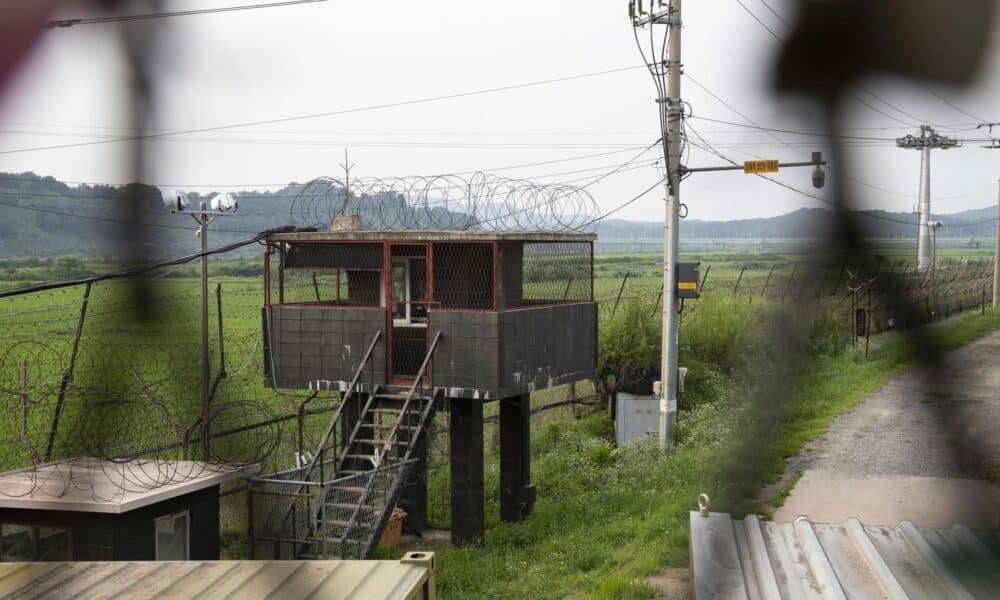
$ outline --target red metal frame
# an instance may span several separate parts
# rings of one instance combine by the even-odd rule
[[[590,301],[593,302],[594,300],[594,242],[589,242],[590,250],[590,288],[591,296]]]
[[[499,247],[498,242],[494,241],[492,245],[492,265],[491,280],[492,302],[492,311],[496,312],[498,309],[497,278],[498,262],[498,249]]]
[[[499,241],[403,241],[339,240],[335,241],[321,240],[297,240],[288,244],[334,245],[347,244],[381,244],[383,252],[383,266],[384,306],[370,305],[328,305],[308,303],[284,303],[284,266],[286,243],[269,241],[265,244],[264,267],[265,305],[272,306],[271,285],[272,281],[271,258],[277,248],[280,260],[278,275],[279,293],[279,305],[286,306],[319,308],[332,310],[347,309],[384,310],[386,337],[386,381],[393,385],[412,384],[412,380],[394,378],[392,373],[393,305],[399,303],[428,305],[425,332],[425,347],[429,347],[430,342],[432,311],[475,312],[499,312],[498,297]],[[444,308],[434,298],[434,248],[437,243],[472,245],[490,245],[492,249],[492,265],[491,282],[492,304],[489,309],[457,308]],[[392,300],[392,246],[421,246],[425,248],[426,273],[425,299],[396,302]],[[594,244],[590,241],[590,301],[559,301],[514,307],[505,307],[503,311],[527,310],[558,305],[583,304],[594,301]],[[374,271],[378,269],[345,268],[338,270],[338,279],[340,271]],[[429,371],[425,376],[425,384],[430,375]],[[341,289],[338,284],[338,298]]]
[[[389,385],[408,385],[413,383],[413,379],[398,378],[393,375],[393,353],[392,355],[394,326],[392,314],[394,304],[428,304],[426,323],[424,328],[425,346],[425,353],[430,343],[431,315],[431,305],[434,299],[431,294],[433,277],[432,256],[432,242],[396,242],[384,241],[385,294],[386,326],[387,333],[386,360],[386,380]],[[392,250],[394,246],[424,247],[425,273],[425,300],[395,301],[392,297]],[[430,375],[428,371],[424,377],[426,383]]]

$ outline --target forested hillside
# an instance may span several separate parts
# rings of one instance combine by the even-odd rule
[[[120,252],[120,240],[127,240],[146,256],[174,256],[195,251],[199,245],[194,233],[195,224],[189,215],[172,215],[162,206],[160,189],[147,185],[109,186],[69,185],[50,177],[41,177],[29,172],[17,174],[0,173],[0,255],[7,258],[56,256],[69,254],[92,257],[113,257]],[[820,236],[828,215],[824,209],[802,209],[777,217],[724,221],[684,220],[681,233],[685,239],[744,239],[807,238]],[[244,237],[263,230],[292,223],[291,206],[303,184],[291,183],[277,191],[243,191],[236,193],[240,204],[239,215],[219,219],[210,230],[210,242],[213,246]],[[949,238],[993,237],[996,208],[991,207],[936,217],[946,225],[937,235]],[[863,219],[866,236],[882,238],[915,238],[915,214],[865,211],[871,218]],[[601,240],[657,239],[662,235],[662,223],[610,220],[599,223],[598,234]],[[188,192],[193,203],[210,198],[216,192]],[[381,202],[381,211],[388,205],[399,211],[409,210],[400,197],[392,203]],[[407,221],[420,224],[420,216],[410,215]],[[294,224],[303,225],[300,214]],[[140,230],[135,223],[149,225]],[[134,240],[136,231],[141,231],[141,236]]]

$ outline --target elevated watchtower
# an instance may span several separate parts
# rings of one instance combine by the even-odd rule
[[[534,498],[529,465],[530,392],[594,376],[596,361],[597,308],[593,293],[593,234],[570,233],[431,231],[402,230],[275,233],[266,240],[263,325],[265,336],[265,381],[274,388],[341,390],[346,404],[337,414],[342,439],[334,477],[361,477],[368,469],[384,467],[390,455],[416,462],[401,501],[416,528],[424,527],[426,510],[426,422],[437,408],[450,411],[452,510],[452,539],[456,544],[483,540],[483,404],[500,401],[501,483],[501,518],[516,521],[529,511]],[[394,415],[389,437],[380,438],[378,421],[387,414]],[[372,507],[371,511],[383,514],[392,506]],[[431,398],[426,404],[412,400],[417,396]],[[385,446],[406,445],[390,453]]]

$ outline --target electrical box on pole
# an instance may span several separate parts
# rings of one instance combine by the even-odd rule
[[[679,298],[683,298],[692,299],[700,297],[700,262],[679,262],[677,265],[677,280],[676,284],[677,294]]]

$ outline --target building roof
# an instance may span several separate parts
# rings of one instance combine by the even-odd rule
[[[78,458],[0,474],[0,508],[88,512],[97,513],[122,513],[260,472],[260,465],[228,465],[189,461],[142,460],[116,461],[88,458]]]
[[[919,528],[905,520],[896,526],[865,526],[854,518],[840,524],[815,524],[800,516],[794,523],[776,524],[751,515],[742,520],[733,520],[729,514],[692,512],[690,517],[692,578],[696,599],[717,598],[967,598],[993,598],[1000,587],[1000,531],[972,531],[960,523],[948,528]]]
[[[596,233],[565,233],[518,231],[469,231],[447,230],[358,230],[356,231],[323,231],[278,233],[270,235],[267,239],[274,241],[292,242],[317,241],[335,242],[340,241],[371,241],[375,242],[388,241],[412,242],[443,241],[449,242],[478,241],[563,242],[588,242],[596,240]]]
[[[425,585],[433,595],[435,563],[433,553],[410,552],[399,561],[309,561],[297,560],[275,561],[89,562],[0,563],[0,596],[24,598],[150,598],[154,597],[189,598],[210,598],[235,597],[244,600],[259,598],[301,598],[312,597],[338,599],[357,598],[415,599],[424,597]]]

